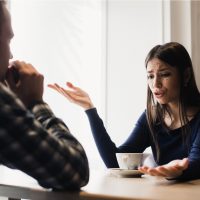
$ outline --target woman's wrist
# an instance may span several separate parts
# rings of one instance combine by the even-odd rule
[[[88,103],[88,104],[84,106],[84,110],[86,111],[87,110],[93,109],[94,107],[95,106],[91,103]]]
[[[92,106],[90,107],[86,107],[85,106],[84,111],[90,110],[96,107]]]

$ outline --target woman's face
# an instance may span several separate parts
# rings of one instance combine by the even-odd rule
[[[153,95],[155,100],[157,100],[158,103],[163,104],[177,104],[179,100],[180,88],[180,77],[177,69],[156,58],[150,60],[147,65],[147,73],[148,85]]]

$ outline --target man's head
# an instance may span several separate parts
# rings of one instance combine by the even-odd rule
[[[10,42],[13,37],[13,31],[12,31],[10,15],[6,7],[5,2],[5,1],[0,0],[0,82],[4,81],[6,73],[9,63],[9,59],[13,58],[12,57],[12,55],[10,51]]]

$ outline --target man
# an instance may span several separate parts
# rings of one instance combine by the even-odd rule
[[[4,1],[0,1],[0,163],[10,167],[19,169],[36,179],[40,185],[47,188],[62,189],[78,189],[87,184],[89,177],[88,161],[84,150],[78,141],[72,136],[64,122],[57,118],[55,116],[47,104],[43,102],[43,76],[30,64],[24,62],[16,61],[12,62],[9,68],[9,59],[12,58],[9,43],[13,36],[11,25],[10,15],[7,9]]]

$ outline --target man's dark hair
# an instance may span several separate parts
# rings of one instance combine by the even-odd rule
[[[5,5],[5,0],[0,0],[0,34],[1,32],[2,26],[4,19],[4,8],[3,8]]]

